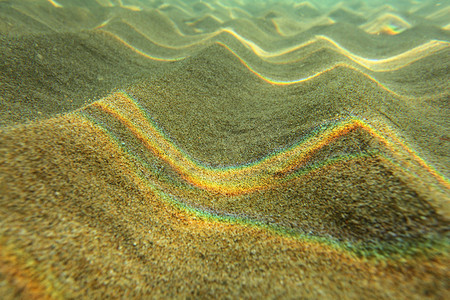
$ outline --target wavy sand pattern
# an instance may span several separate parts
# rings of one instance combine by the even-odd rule
[[[450,59],[449,4],[444,1],[252,1],[218,0],[205,1],[73,0],[0,1],[0,197],[0,293],[2,299],[129,298],[170,298],[443,299],[449,292],[449,219],[450,215],[448,71]]]

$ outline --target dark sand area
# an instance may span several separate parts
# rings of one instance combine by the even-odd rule
[[[390,1],[304,2],[176,1],[81,1],[21,1],[0,1],[0,299],[210,298],[329,299],[444,299],[449,293],[450,162],[449,113],[449,22],[442,14],[450,7],[437,1]]]

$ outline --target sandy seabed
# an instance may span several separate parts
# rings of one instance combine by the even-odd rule
[[[448,74],[450,58],[448,5],[435,1],[340,1],[262,1],[113,1],[30,1],[0,1],[0,294],[2,299],[208,298],[333,299],[444,299],[449,293],[449,106]]]

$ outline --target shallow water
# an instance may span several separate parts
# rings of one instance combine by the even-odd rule
[[[126,1],[102,0],[92,1],[0,1],[0,293],[7,298],[117,298],[253,297],[294,298],[441,298],[448,291],[449,165],[448,106],[449,32],[448,1]]]

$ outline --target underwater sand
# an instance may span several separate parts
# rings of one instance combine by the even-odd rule
[[[0,294],[2,299],[208,298],[331,299],[444,299],[449,293],[450,142],[449,131],[449,4],[433,1],[343,1],[276,2],[232,1],[68,1],[0,1]]]

